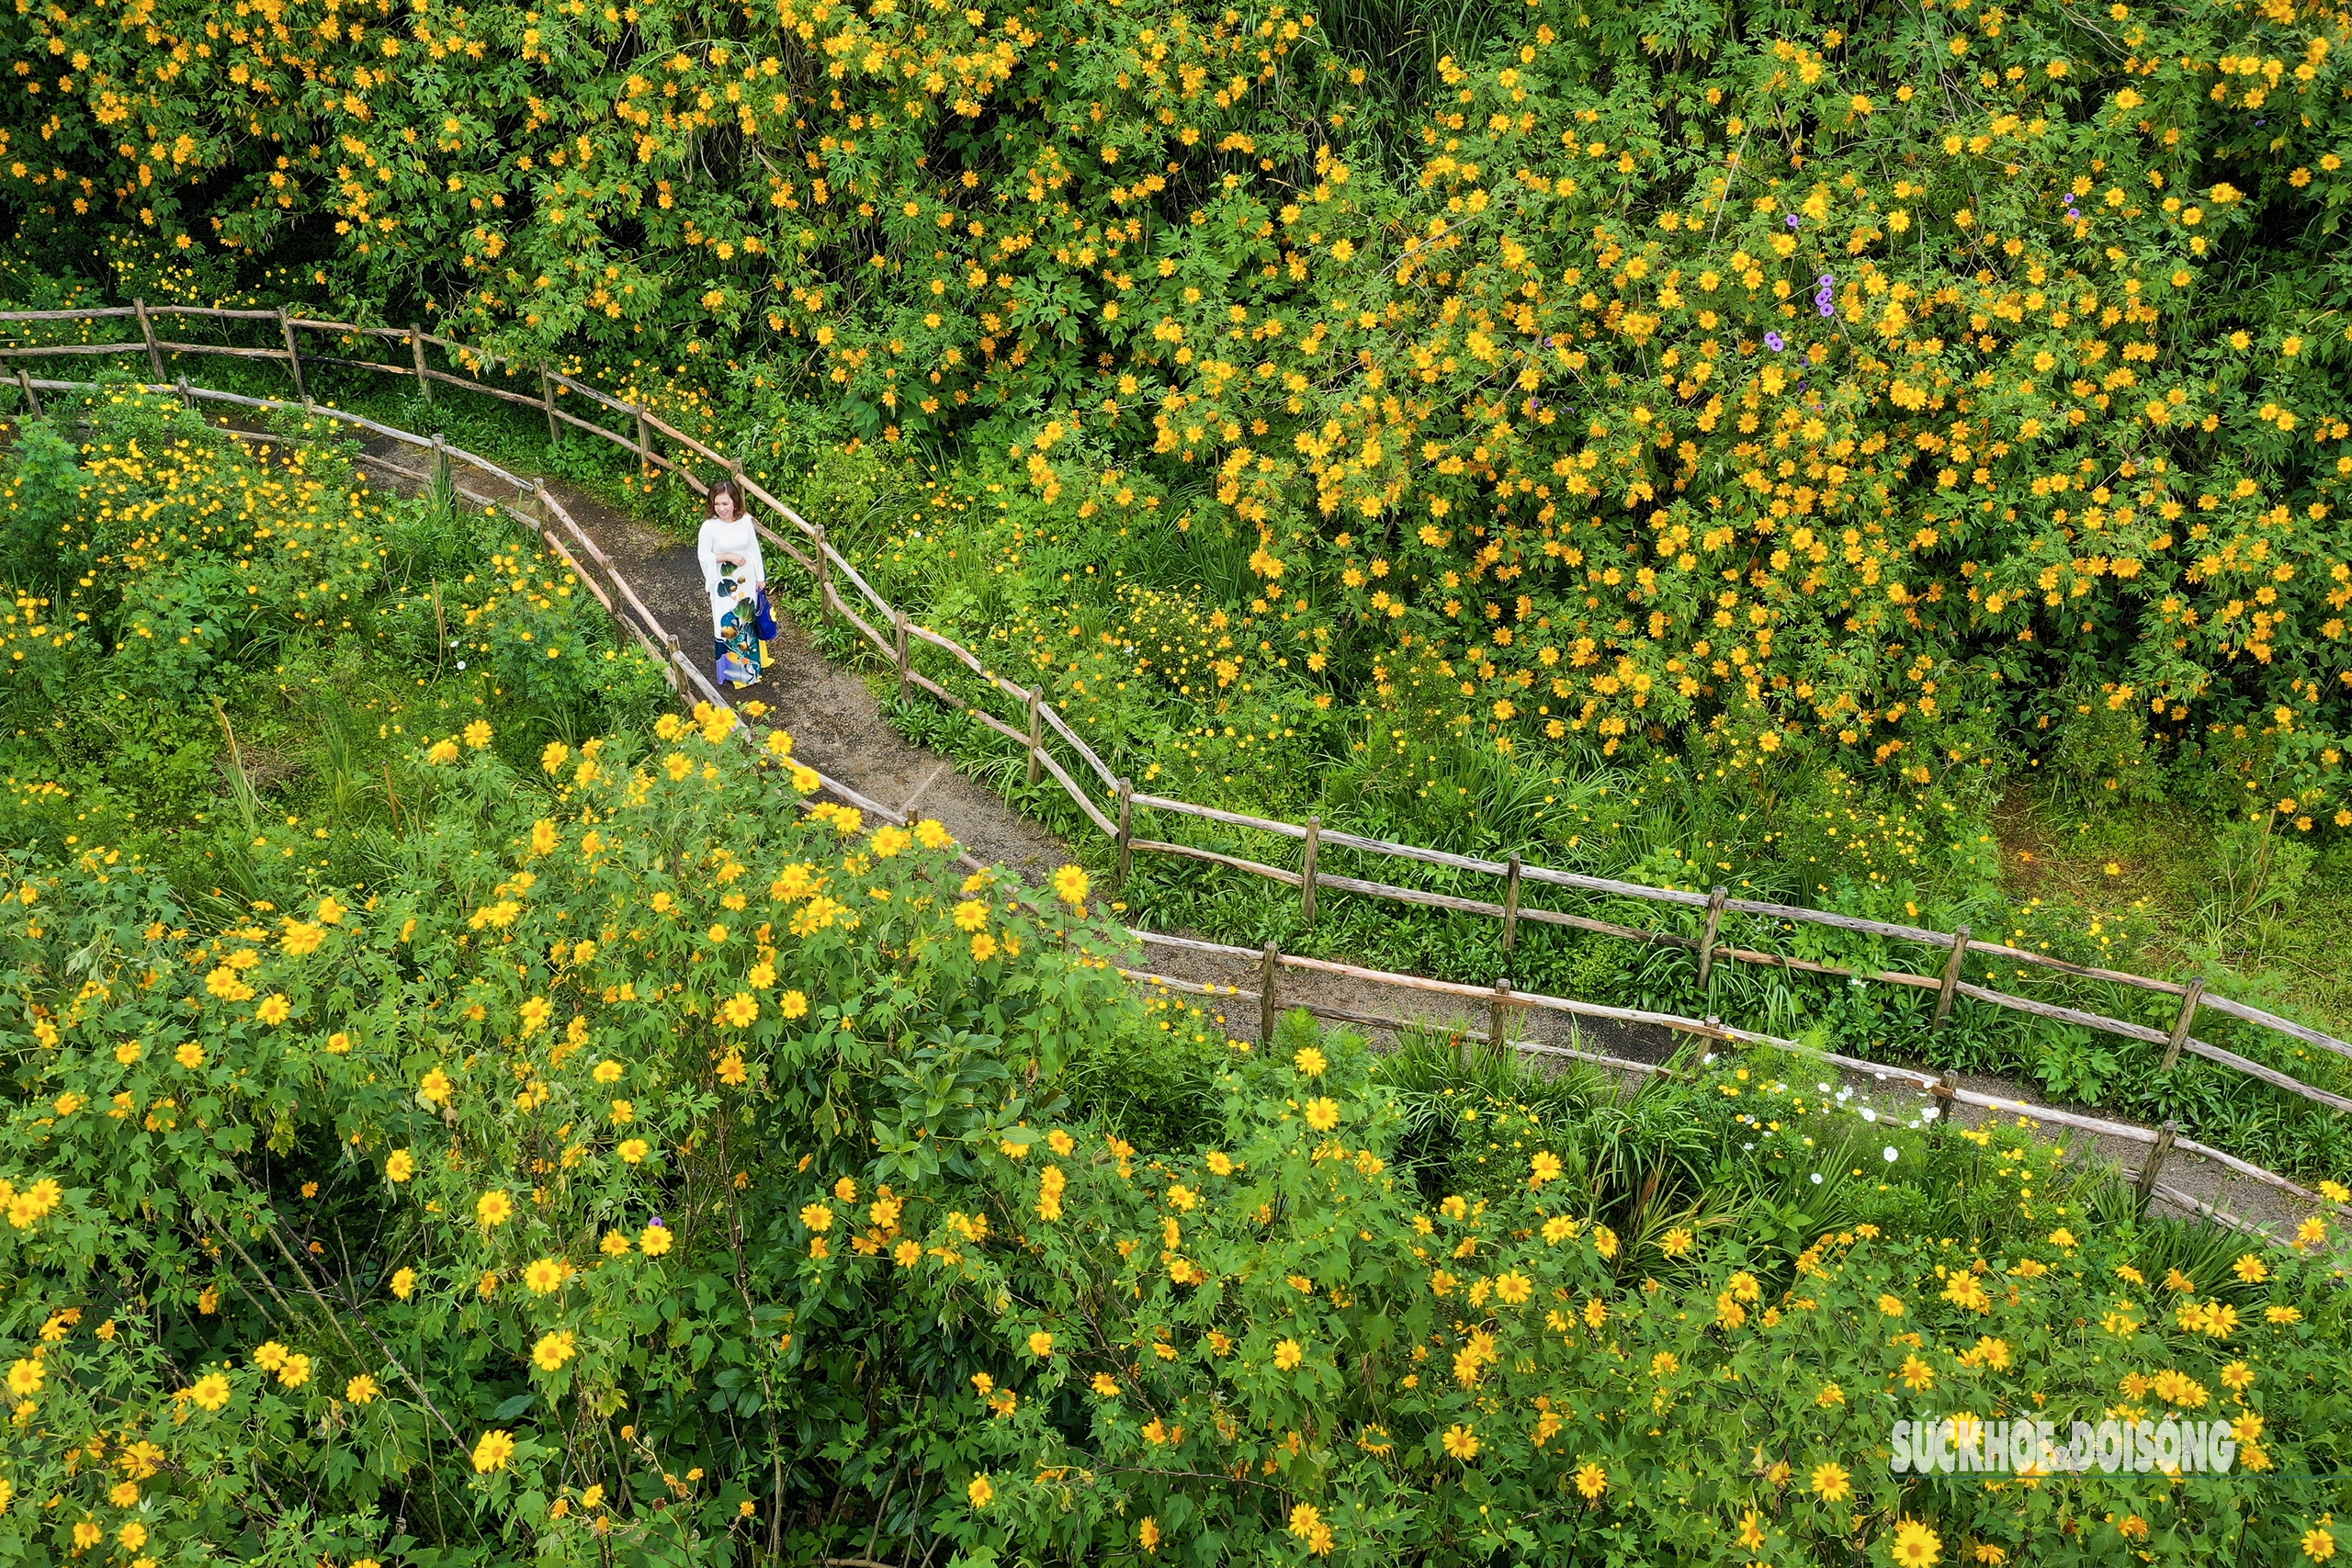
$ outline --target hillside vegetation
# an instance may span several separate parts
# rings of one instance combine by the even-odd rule
[[[2022,750],[2096,796],[2169,789],[2318,829],[2339,818],[2346,560],[2340,522],[2339,278],[2329,243],[2343,195],[2339,19],[2324,6],[1939,6],[1831,19],[1799,9],[1498,6],[1425,23],[1364,7],[1324,16],[1160,5],[652,6],[171,6],[17,12],[5,187],[23,233],[62,262],[93,222],[174,258],[510,349],[559,352],[707,401],[747,439],[855,434],[982,462],[1005,493],[956,538],[1048,627],[1108,619],[1121,586],[1204,592],[1181,618],[1229,617],[1174,694],[1217,696],[1216,767],[1272,775],[1330,713],[1389,728],[1406,763],[1450,746],[1665,748],[1731,775],[1804,752],[1921,789]]]
[[[1110,919],[1182,923],[1490,981],[1505,963],[1490,927],[1341,899],[1307,932],[1287,895],[1148,860],[1123,887],[1076,866],[1032,890],[956,865],[944,829],[819,807],[786,734],[669,710],[660,680],[532,539],[441,497],[385,498],[300,419],[255,449],[116,380],[12,425],[0,506],[0,961],[8,1081],[0,1139],[0,1551],[28,1562],[394,1564],[1183,1562],[2328,1562],[2345,1495],[2345,1301],[2326,1213],[2272,1244],[2145,1217],[2117,1174],[2026,1129],[1894,1118],[1767,1055],[1705,1062],[1634,1097],[1415,1043],[1385,1059],[1295,1018],[1257,1047],[1119,980]],[[25,0],[0,15],[0,200],[10,305],[224,302],[435,329],[524,371],[550,361],[662,409],[803,503],[898,602],[1045,692],[1147,790],[1484,853],[2000,933],[2071,957],[2185,972],[2338,1023],[2347,1005],[2323,935],[2346,864],[2352,436],[2341,246],[2352,17],[2324,6],[1490,4],[1456,7],[1042,4]],[[1929,1035],[1923,998],[1724,964],[1706,1010],[1847,1046],[2021,1075],[2321,1179],[2345,1174],[2352,1131],[2241,1077],[1972,1007]],[[2236,1470],[1946,1481],[1890,1469],[1895,1420],[2026,1416],[2223,1422]],[[1694,1011],[1687,963],[1587,933],[1540,932],[1508,960],[1520,984]],[[683,521],[687,498],[566,441],[543,463]],[[1009,750],[910,702],[895,716],[1027,795]],[[1740,937],[1877,968],[1885,947],[1758,926]],[[2199,1025],[2315,1083],[2342,1084],[2340,1061]],[[17,342],[104,341],[120,323],[21,322]],[[276,367],[205,364],[205,379],[285,392]]]
[[[313,719],[314,763],[256,783],[235,745],[220,791],[86,757],[27,725],[0,891],[7,1072],[0,1139],[0,1347],[13,1416],[0,1431],[0,1548],[11,1562],[374,1565],[1137,1562],[2063,1562],[2146,1551],[2168,1562],[2306,1562],[2330,1554],[2346,1438],[2345,1297],[2323,1213],[2275,1245],[2143,1215],[2120,1174],[2027,1128],[1901,1119],[1769,1055],[1713,1059],[1629,1097],[1594,1073],[1553,1077],[1426,1039],[1384,1058],[1297,1014],[1256,1047],[1123,980],[1097,887],[1074,865],[1033,890],[960,865],[940,824],[877,825],[827,803],[782,729],[752,742],[730,711],[653,712],[639,667],[574,614],[563,574],[490,524],[366,492],[334,449],[293,442],[259,456],[160,399],[102,391],[19,431],[6,481],[20,570],[65,567],[85,609],[22,628],[0,680],[16,714],[86,688],[159,737],[216,725],[255,734],[320,671],[379,725],[356,742]],[[2044,1474],[2002,1485],[1890,1470],[1892,1423],[2033,1412],[2064,1446],[2118,1410],[2223,1443],[2229,1472]],[[463,632],[424,639],[417,574]]]

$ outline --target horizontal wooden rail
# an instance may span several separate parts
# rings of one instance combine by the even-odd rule
[[[138,306],[54,310],[15,310],[0,311],[0,322],[83,321],[113,318],[132,317],[138,315]]]
[[[2352,1045],[2308,1027],[2279,1016],[2209,992],[2199,992],[2200,1006],[2274,1031],[2338,1055],[2352,1057]],[[2166,987],[2177,994],[2184,992],[2186,987]]]
[[[372,326],[288,316],[288,324],[300,329],[330,333],[341,335],[370,336],[407,343],[410,336],[405,329]]]
[[[0,356],[30,357],[83,355],[104,355],[119,353],[145,353],[147,345],[143,339],[131,342],[75,344],[38,345],[0,348]]]
[[[2352,1098],[2324,1090],[2188,1034],[2196,1012],[2203,1008],[2352,1060],[2352,1043],[2274,1013],[2172,981],[2076,964],[2024,949],[1922,928],[1778,903],[1625,882],[1517,862],[1503,863],[1238,812],[1129,791],[1116,818],[1097,803],[1043,743],[1048,729],[1113,795],[1121,794],[1122,781],[1057,707],[995,672],[953,638],[909,622],[908,637],[947,653],[998,695],[1030,709],[1038,728],[1033,737],[956,696],[942,682],[909,665],[905,682],[963,709],[1029,750],[1095,828],[1119,843],[1122,864],[1136,851],[1207,863],[1301,888],[1303,898],[1320,889],[1503,920],[1506,935],[1521,920],[1582,930],[1738,962],[1943,993],[1946,1005],[1953,997],[2167,1046],[2167,1057],[2184,1050],[2337,1111],[2352,1110]],[[699,493],[709,487],[684,461],[655,450],[654,433],[727,474],[741,468],[719,451],[650,411],[548,367],[537,397],[424,367],[423,350],[429,344],[470,368],[515,374],[514,360],[420,331],[254,311],[136,305],[67,311],[0,311],[0,323],[108,320],[164,314],[284,323],[287,347],[258,349],[148,340],[107,344],[26,344],[0,347],[0,355],[80,353],[211,354],[288,362],[298,374],[304,359],[406,375],[526,406],[633,451],[645,465],[675,473]],[[1522,881],[1587,895],[1800,925],[1931,947],[1952,955],[1949,978],[1798,959],[1518,902],[1516,888]],[[1511,892],[1501,903],[1324,871],[1295,872],[1240,854],[1135,834],[1128,811],[1158,811],[1250,832],[1505,881]],[[846,581],[884,625],[899,625],[900,614],[823,532],[761,485],[743,479],[744,494],[797,534],[806,552],[751,511],[760,533],[819,581],[820,602],[888,659],[897,656],[896,640],[848,604],[834,584]],[[2185,999],[2184,1018],[2171,1032],[1968,982],[1959,973],[1959,959],[2004,964]],[[416,366],[303,355],[294,348],[296,329],[413,344]],[[572,393],[638,423],[641,437],[634,439],[556,406],[557,392]],[[663,659],[671,677],[718,696],[716,689],[673,644]],[[599,554],[616,594],[651,631],[660,626]],[[416,445],[423,438],[312,404],[316,411]],[[529,486],[492,465],[450,447],[451,454],[521,491]],[[23,378],[34,390],[74,390],[88,384]],[[297,406],[197,390],[193,395],[273,408]],[[586,535],[563,513],[568,531],[584,545]]]
[[[212,355],[232,357],[286,361],[289,356],[285,349],[205,345],[159,339],[156,347],[165,354],[182,353]]]
[[[1503,1006],[1661,1027],[1684,1034],[1785,1050],[1848,1071],[1896,1078],[1935,1097],[1983,1110],[2148,1145],[2156,1143],[2158,1134],[2151,1129],[1958,1088],[1929,1073],[1845,1055],[1796,1042],[1677,1015],[1613,1007],[1516,990],[1503,999]],[[1498,998],[1487,988],[1277,952],[1277,966],[1445,997],[1479,1008],[1492,1008]],[[2352,1213],[2352,1206],[2339,1204],[2282,1175],[2193,1140],[2176,1138],[2173,1150],[2213,1161],[2240,1175],[2315,1204]],[[1254,966],[1263,964],[1263,951],[1129,928],[1127,934],[1143,944],[1215,955]],[[1488,1032],[1446,1024],[1350,1012],[1316,1002],[1300,1002],[1306,1010],[1396,1028],[1438,1029],[1488,1040]],[[1256,1004],[1262,999],[1259,992],[1177,980],[1149,972],[1121,970],[1134,978],[1206,997]],[[1581,1052],[1568,1054],[1609,1066],[1646,1072],[1661,1071],[1657,1065]],[[1562,1055],[1558,1047],[1544,1048],[1512,1039],[1512,1049]]]

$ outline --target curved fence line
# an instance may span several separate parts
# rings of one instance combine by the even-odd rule
[[[1303,999],[1289,1004],[1321,1018],[1394,1030],[1442,1028],[1450,1035],[1519,1053],[1564,1058],[1646,1075],[1671,1074],[1671,1066],[1512,1036],[1512,1013],[1539,1010],[1667,1030],[1693,1038],[1783,1050],[1838,1068],[1901,1079],[1943,1100],[2150,1145],[2135,1184],[2142,1203],[2152,1194],[2232,1228],[2277,1239],[2267,1231],[2156,1180],[2165,1157],[2173,1151],[2206,1158],[2263,1185],[2346,1213],[2352,1211],[2276,1172],[2180,1135],[2177,1122],[2156,1131],[1960,1089],[1953,1077],[1871,1062],[1721,1022],[1513,990],[1501,981],[1492,989],[1282,953],[1271,942],[1260,951],[1129,928],[1126,934],[1137,942],[1260,964],[1260,990],[1250,992],[1122,967],[1122,976],[1154,988],[1259,1004],[1261,1038],[1270,1038],[1281,1009],[1281,971],[1295,969],[1482,1005],[1489,1010],[1488,1029],[1453,1028]],[[491,506],[537,535],[659,665],[677,696],[733,710],[733,705],[665,633],[617,568],[541,482],[526,480],[469,451],[345,411],[193,387],[184,378],[171,386],[134,383],[137,390],[266,412],[296,412],[346,423],[431,454],[431,468],[421,473],[371,457],[365,460],[420,481],[444,483],[469,501]],[[910,817],[812,769],[822,793],[886,822],[907,827]],[[449,465],[465,464],[526,498],[539,515],[456,485]],[[23,391],[102,391],[100,384],[31,379],[18,376]],[[605,584],[582,569],[552,524],[558,524],[605,576]],[[988,869],[967,852],[956,858],[969,871]],[[239,430],[240,439],[283,440],[290,438]],[[750,746],[750,730],[739,724],[729,733]]]
[[[1031,784],[1046,773],[1115,849],[1122,883],[1136,852],[1206,862],[1298,888],[1303,919],[1313,923],[1319,891],[1338,892],[1498,919],[1507,955],[1521,922],[1554,925],[1694,953],[1702,991],[1718,960],[1937,992],[1934,1022],[1942,1025],[1958,998],[2165,1047],[2160,1070],[2169,1072],[2185,1051],[2342,1113],[2352,1100],[2192,1035],[2200,1010],[2253,1024],[2350,1060],[2352,1043],[2279,1015],[2208,991],[2201,976],[2185,984],[2069,962],[2009,945],[1975,940],[1967,926],[1947,932],[1773,902],[1657,887],[1526,864],[1516,853],[1501,863],[1325,829],[1316,817],[1300,825],[1140,793],[1114,773],[1041,693],[1007,680],[951,637],[915,625],[879,592],[810,521],[742,473],[741,464],[647,411],[546,367],[537,368],[537,398],[431,367],[426,349],[436,348],[469,370],[497,370],[497,357],[417,328],[373,327],[260,311],[136,303],[132,306],[62,311],[0,311],[0,324],[137,318],[142,336],[136,342],[0,346],[0,356],[144,353],[160,381],[166,353],[261,358],[288,365],[300,404],[188,388],[187,383],[145,389],[273,410],[300,407],[467,463],[533,499],[538,519],[504,508],[563,550],[548,521],[553,517],[608,575],[674,689],[731,706],[545,489],[458,448],[316,403],[308,389],[303,365],[323,363],[413,378],[427,400],[440,384],[543,410],[551,441],[568,425],[634,452],[643,468],[673,471],[699,494],[710,487],[691,467],[695,457],[736,480],[747,500],[767,509],[797,540],[752,513],[758,533],[814,578],[822,614],[838,615],[894,664],[900,692],[913,685],[1025,749]],[[1942,950],[1939,974],[1862,968],[1755,951],[1717,940],[1724,914],[1826,928]],[[1962,978],[1967,958],[1999,961],[2180,998],[2172,1025],[2165,1030],[1997,990]],[[1193,845],[1135,836],[1134,813],[1138,807],[1300,841],[1298,871]],[[1317,871],[1324,846],[1493,877],[1501,883],[1499,901],[1472,898]],[[1526,884],[1690,909],[1703,919],[1699,938],[1524,904]],[[164,315],[275,323],[284,347],[242,348],[164,340],[153,325]],[[918,642],[942,650],[1027,719],[1025,728],[1005,721],[916,669],[911,652]],[[405,344],[411,364],[303,353],[298,331]],[[1102,806],[1052,753],[1045,729],[1052,729],[1111,796]],[[559,406],[566,393],[625,419],[631,428],[618,432]],[[41,390],[81,390],[90,384],[32,379],[19,367],[15,378],[30,404]],[[882,625],[867,620],[837,585],[846,581]]]
[[[2352,1212],[2284,1176],[2217,1148],[2178,1135],[2177,1123],[2154,1130],[1959,1088],[1951,1073],[1939,1075],[1860,1059],[1797,1042],[1705,1020],[1530,993],[1492,992],[1475,987],[1316,959],[1130,929],[1128,934],[1142,943],[1261,964],[1259,991],[1207,986],[1143,971],[1122,970],[1133,979],[1183,992],[1259,1004],[1261,1034],[1269,1034],[1280,1008],[1280,971],[1290,968],[1452,998],[1467,1007],[1494,1009],[1487,1031],[1368,1013],[1303,1000],[1287,1004],[1324,1017],[1394,1030],[1420,1028],[1528,1054],[1558,1056],[1644,1074],[1670,1073],[1670,1066],[1512,1037],[1504,1009],[1550,1011],[1620,1023],[1657,1027],[1702,1040],[1777,1048],[1845,1070],[1900,1079],[1946,1103],[1964,1105],[2151,1145],[2152,1154],[2142,1168],[2143,1195],[2168,1152],[2177,1152],[2209,1159],[2239,1175],[2317,1205]],[[2171,1189],[2154,1188],[2172,1201],[2245,1229],[2241,1223]]]

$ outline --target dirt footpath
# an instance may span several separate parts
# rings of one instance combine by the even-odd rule
[[[903,739],[888,726],[876,695],[858,674],[827,662],[797,622],[781,613],[761,685],[737,694],[738,701],[759,700],[768,710],[756,722],[784,728],[794,739],[795,753],[819,771],[895,811],[935,818],[981,861],[1007,867],[1038,886],[1072,855],[1049,831],[1012,811],[997,795],[965,777],[944,758]],[[657,623],[643,628],[658,642],[670,642],[690,659],[707,660],[712,644],[711,620],[695,550],[574,485],[548,478],[545,487],[629,583]],[[425,481],[413,449],[379,436],[362,448],[368,468],[395,488],[414,493]],[[482,504],[497,499],[481,491],[482,477],[460,468],[460,490]],[[794,570],[787,561],[776,561],[771,570]]]

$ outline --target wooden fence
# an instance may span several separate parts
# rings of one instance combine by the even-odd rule
[[[160,382],[168,378],[165,355],[216,355],[283,363],[290,373],[300,404],[192,388],[185,381],[145,389],[258,410],[304,409],[430,452],[439,474],[455,459],[531,502],[536,517],[502,502],[578,570],[564,535],[605,573],[611,592],[581,576],[662,665],[674,689],[731,706],[545,488],[460,449],[318,403],[310,394],[304,366],[324,364],[413,378],[428,401],[438,384],[543,411],[551,441],[568,425],[635,453],[642,468],[673,471],[699,494],[709,486],[694,469],[695,459],[739,483],[762,536],[813,579],[824,616],[841,618],[893,663],[900,690],[915,686],[1025,749],[1031,784],[1046,773],[1114,847],[1122,883],[1137,852],[1203,861],[1298,888],[1303,919],[1314,922],[1320,892],[1344,893],[1498,919],[1506,956],[1522,922],[1548,924],[1694,953],[1702,990],[1721,961],[1935,992],[1934,1022],[1943,1024],[1958,998],[2164,1047],[2160,1070],[2169,1072],[2186,1051],[2342,1113],[2352,1100],[2193,1035],[2200,1012],[2241,1021],[2350,1060],[2352,1043],[2207,989],[2201,977],[2180,983],[2073,963],[2004,943],[1976,940],[1966,927],[1947,932],[1772,902],[1629,883],[1528,864],[1518,855],[1496,862],[1325,829],[1317,818],[1293,823],[1135,792],[1039,692],[1007,680],[955,640],[913,622],[884,598],[817,525],[742,473],[741,464],[648,411],[546,367],[525,368],[424,331],[306,319],[286,313],[136,303],[131,306],[61,311],[0,311],[0,324],[136,320],[138,340],[0,346],[0,357],[142,354]],[[1718,940],[1725,914],[1833,929],[1940,952],[1935,973],[1854,967],[1745,949]],[[1967,959],[2004,963],[2178,998],[2169,1027],[2160,1028],[1995,989],[1962,978]],[[1298,870],[1135,833],[1137,810],[1211,822],[1299,842]],[[1493,878],[1499,897],[1482,900],[1321,871],[1317,861],[1327,846]],[[1700,920],[1699,937],[1526,904],[1528,886],[1686,908]],[[274,325],[282,346],[232,347],[163,339],[155,323],[167,316]],[[1008,722],[915,667],[914,645],[932,646],[963,667],[1023,722]],[[407,363],[304,352],[300,333],[404,346]],[[468,368],[536,379],[536,397],[432,367],[428,348]],[[91,384],[31,378],[20,366],[15,378],[28,404],[42,391],[86,391]],[[1105,791],[1101,804],[1051,750],[1048,728]],[[1499,980],[1487,1000],[1498,1010],[1543,1005]],[[617,419],[619,430],[561,407],[567,395]]]
[[[1399,1032],[1417,1029],[1505,1047],[1517,1053],[1565,1058],[1644,1075],[1671,1074],[1675,1067],[1515,1037],[1508,1032],[1507,1009],[1522,1009],[1661,1029],[1702,1041],[1773,1047],[1838,1069],[1897,1080],[1933,1096],[1943,1106],[1967,1106],[2147,1145],[2134,1184],[2143,1205],[2152,1194],[2233,1229],[2268,1235],[2267,1232],[2157,1179],[2167,1156],[2177,1153],[2210,1159],[2238,1175],[2339,1213],[2352,1211],[2284,1177],[2216,1148],[2182,1136],[2177,1122],[2154,1130],[1962,1089],[1951,1072],[1937,1075],[1864,1060],[1720,1022],[1530,993],[1491,993],[1480,987],[1279,953],[1270,944],[1261,951],[1130,929],[1137,942],[1259,964],[1259,989],[1254,992],[1193,982],[1142,970],[1121,970],[1127,977],[1156,987],[1257,1008],[1260,1039],[1270,1037],[1282,1007],[1281,975],[1287,968],[1450,998],[1468,1012],[1491,1008],[1488,1028],[1451,1027],[1301,999],[1288,1004],[1323,1018]]]

